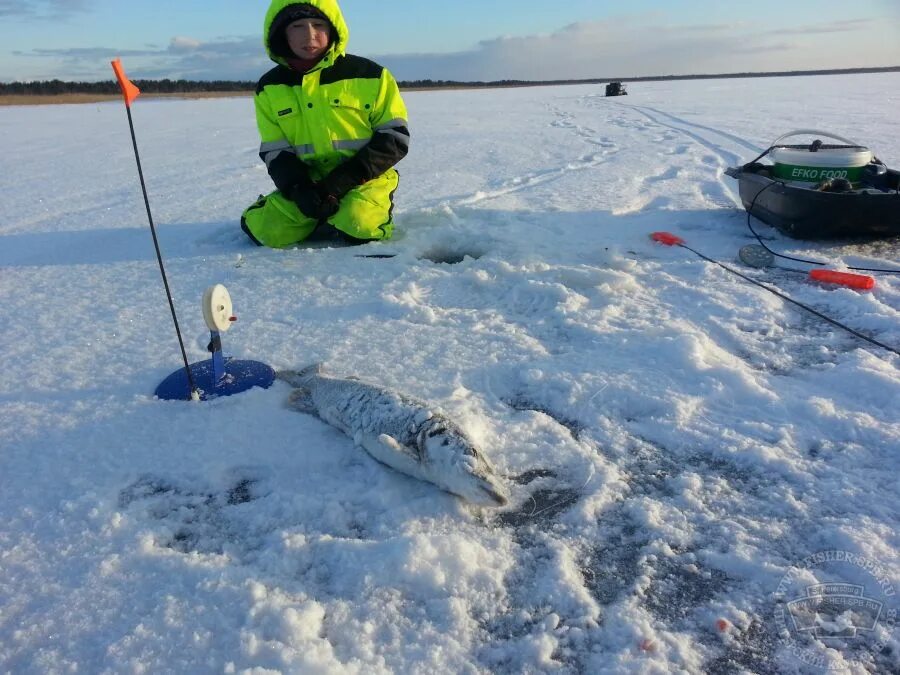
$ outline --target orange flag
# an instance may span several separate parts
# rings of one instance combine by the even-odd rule
[[[119,85],[125,100],[126,107],[130,107],[131,102],[139,96],[140,92],[139,88],[128,79],[124,71],[123,67],[119,58],[115,58],[111,63]]]

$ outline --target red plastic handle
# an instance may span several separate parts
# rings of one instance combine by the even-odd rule
[[[814,280],[820,282],[836,284],[860,290],[870,290],[874,288],[876,284],[875,279],[870,276],[836,271],[824,269],[814,269],[809,272],[809,277]]]
[[[655,232],[650,235],[652,239],[657,242],[669,246],[681,245],[684,244],[684,240],[676,235],[666,232]]]

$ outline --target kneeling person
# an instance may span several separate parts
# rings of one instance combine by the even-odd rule
[[[336,0],[273,0],[264,22],[264,40],[269,57],[278,65],[260,78],[255,95],[256,118],[261,138],[260,154],[277,189],[252,205],[242,214],[241,227],[256,244],[277,248],[287,247],[307,239],[319,225],[334,227],[352,240],[376,240],[390,238],[393,228],[393,195],[400,179],[394,165],[407,154],[409,141],[406,109],[392,74],[375,62],[345,53],[349,32]]]

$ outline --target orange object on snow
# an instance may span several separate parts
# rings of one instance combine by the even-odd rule
[[[120,59],[117,58],[111,62],[117,80],[125,100],[126,107],[130,107],[131,102],[137,98],[140,94],[140,89],[128,79],[125,73]]]
[[[870,276],[836,271],[824,269],[814,269],[809,272],[810,279],[821,282],[841,285],[859,290],[870,290],[874,288],[876,284],[875,279]]]
[[[650,235],[652,239],[657,242],[669,246],[681,245],[684,244],[684,240],[673,234],[666,232],[655,232]]]

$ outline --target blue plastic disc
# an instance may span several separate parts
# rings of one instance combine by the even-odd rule
[[[224,375],[217,384],[213,380],[213,359],[189,365],[195,386],[200,390],[200,399],[204,401],[219,397],[234,395],[248,390],[254,387],[269,388],[275,380],[274,370],[269,366],[261,362],[246,360],[236,360],[224,358]],[[185,369],[181,368],[170,375],[157,387],[155,394],[160,400],[191,400],[191,394]]]

